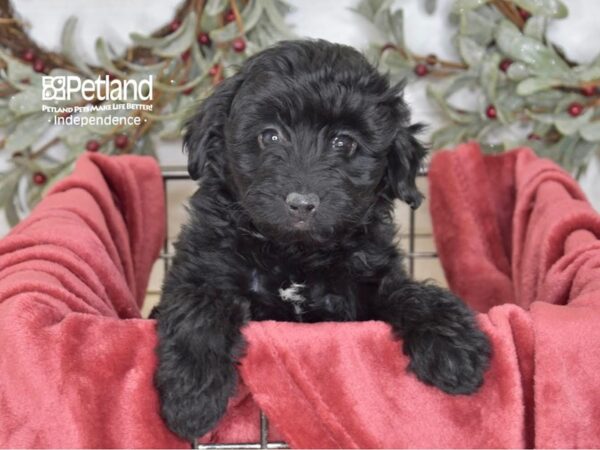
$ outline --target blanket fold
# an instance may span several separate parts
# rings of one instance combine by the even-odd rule
[[[259,407],[267,413],[272,427],[271,440],[283,439],[295,448],[447,447],[593,447],[600,446],[600,356],[594,346],[600,339],[600,221],[573,180],[560,169],[524,148],[495,157],[482,156],[476,144],[466,144],[451,152],[438,152],[431,165],[431,210],[438,249],[451,288],[481,313],[477,319],[493,344],[493,358],[482,389],[473,396],[450,396],[417,381],[406,369],[408,361],[387,325],[379,322],[302,324],[254,321],[244,331],[249,347],[239,367],[240,382],[238,393],[218,427],[201,439],[205,442],[249,442],[258,440]],[[152,376],[156,366],[154,321],[141,319],[139,313],[152,263],[157,256],[164,233],[163,191],[158,167],[151,158],[85,155],[78,162],[75,172],[51,190],[39,206],[0,243],[0,447],[185,447],[189,444],[173,435],[160,420]]]
[[[158,400],[152,384],[156,340],[153,322],[139,318],[151,266],[158,255],[164,234],[164,203],[160,171],[153,159],[127,156],[113,158],[87,153],[78,162],[73,174],[57,184],[26,220],[20,223],[0,244],[0,445],[4,447],[182,447],[187,445],[167,430],[158,414]]]
[[[591,207],[575,181],[552,162],[539,158],[529,149],[518,149],[499,156],[483,156],[476,142],[458,146],[455,151],[438,153],[431,166],[431,210],[436,244],[450,287],[473,307],[491,317],[501,303],[513,303],[527,310],[529,325],[521,330],[528,338],[514,334],[519,350],[530,347],[531,351],[520,357],[523,379],[527,426],[524,445],[540,447],[596,447],[600,445],[600,353],[593,350],[600,337],[600,217]]]

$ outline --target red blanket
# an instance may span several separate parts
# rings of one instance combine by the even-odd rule
[[[336,324],[251,323],[244,332],[250,345],[240,367],[241,385],[225,419],[203,440],[237,442],[257,440],[258,404],[266,411],[279,436],[295,447],[447,447],[600,446],[600,355],[595,348],[600,336],[600,242],[600,222],[573,181],[559,169],[524,150],[493,158],[482,158],[474,145],[435,157],[431,170],[432,212],[441,255],[452,287],[481,311],[480,322],[494,344],[494,357],[483,388],[474,396],[449,396],[419,382],[405,370],[407,361],[386,325],[377,322]],[[79,160],[75,174],[56,186],[29,218],[0,243],[0,445],[18,447],[183,447],[188,444],[167,431],[158,415],[158,400],[152,384],[155,338],[153,321],[138,318],[151,263],[158,253],[163,232],[163,193],[158,169],[150,158],[88,155]]]

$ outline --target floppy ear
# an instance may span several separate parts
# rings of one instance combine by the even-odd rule
[[[388,154],[388,180],[390,188],[394,197],[400,199],[415,209],[421,204],[423,196],[418,190],[416,186],[416,178],[420,168],[423,159],[428,152],[415,136],[424,126],[420,124],[415,124],[407,127],[401,127],[398,132],[393,142]]]
[[[198,111],[185,125],[184,146],[188,153],[188,171],[193,180],[197,180],[203,176],[208,164],[223,164],[224,159],[222,154],[225,148],[224,135],[224,126],[229,113],[230,107],[236,92],[242,83],[243,79],[241,74],[236,74],[217,85],[214,91],[201,105]]]

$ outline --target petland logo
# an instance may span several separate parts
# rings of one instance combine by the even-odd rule
[[[138,126],[147,121],[143,113],[153,111],[153,75],[140,79],[112,79],[108,76],[82,80],[79,76],[65,75],[63,76],[43,76],[42,81],[42,100],[51,104],[42,104],[42,111],[54,115],[49,121],[55,125],[96,126],[125,127]]]
[[[77,76],[43,76],[42,81],[42,101],[69,101],[77,94],[81,96],[84,100],[91,101],[97,100],[104,101],[108,100],[115,101],[147,101],[153,99],[153,76],[151,75],[146,79],[137,80],[131,79],[126,80],[116,79],[111,79],[107,74],[104,79],[99,76],[96,80],[87,79],[83,80]]]

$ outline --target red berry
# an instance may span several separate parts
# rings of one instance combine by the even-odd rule
[[[31,49],[27,49],[27,50],[23,52],[22,56],[23,60],[27,61],[28,62],[33,62],[35,58],[35,52]]]
[[[194,87],[191,87],[183,91],[184,96],[185,95],[189,95],[194,92]]]
[[[235,38],[232,44],[232,47],[235,52],[239,53],[243,52],[246,48],[246,44],[243,38]]]
[[[497,117],[497,111],[494,105],[489,105],[486,109],[486,116],[490,119],[496,119]]]
[[[35,72],[41,73],[45,71],[45,63],[40,59],[36,59],[33,65],[33,68]]]
[[[499,69],[505,73],[513,62],[511,59],[507,58],[504,58],[499,64]]]
[[[582,114],[584,107],[581,103],[575,102],[574,102],[570,104],[568,108],[568,112],[572,117],[576,117]]]
[[[209,75],[213,77],[217,75],[219,73],[220,69],[220,65],[218,64],[214,64],[209,70]]]
[[[128,136],[125,134],[119,134],[121,135],[117,135],[114,139],[114,143],[117,148],[122,149],[126,148],[128,145]]]
[[[426,76],[429,72],[429,70],[426,64],[420,63],[416,65],[414,69],[415,74],[420,77]]]
[[[171,32],[175,32],[176,31],[180,28],[181,24],[182,23],[178,20],[174,20],[169,24],[169,28]]]
[[[110,82],[111,81],[117,79],[118,77],[114,74],[110,72],[109,73],[108,71],[107,76]]]
[[[95,152],[99,150],[100,146],[100,144],[97,140],[93,139],[91,140],[89,140],[86,144],[86,150],[91,152]]]
[[[588,97],[592,96],[596,94],[596,88],[597,87],[588,85],[580,89],[581,94],[587,97]]]
[[[46,183],[47,179],[46,175],[44,173],[40,172],[37,172],[33,174],[33,182],[37,185],[42,185]]]
[[[236,20],[236,17],[234,11],[231,9],[230,9],[225,13],[224,18],[224,20],[227,24]]]
[[[198,36],[197,40],[200,45],[206,46],[210,46],[212,42],[208,33],[204,32],[201,32]]]
[[[528,11],[519,7],[517,7],[517,10],[519,14],[523,21],[527,21],[531,16],[531,13]]]
[[[181,57],[184,62],[187,62],[189,59],[191,55],[191,51],[188,49],[183,54],[182,52]]]
[[[535,133],[530,133],[527,137],[528,140],[541,140],[541,136]]]

